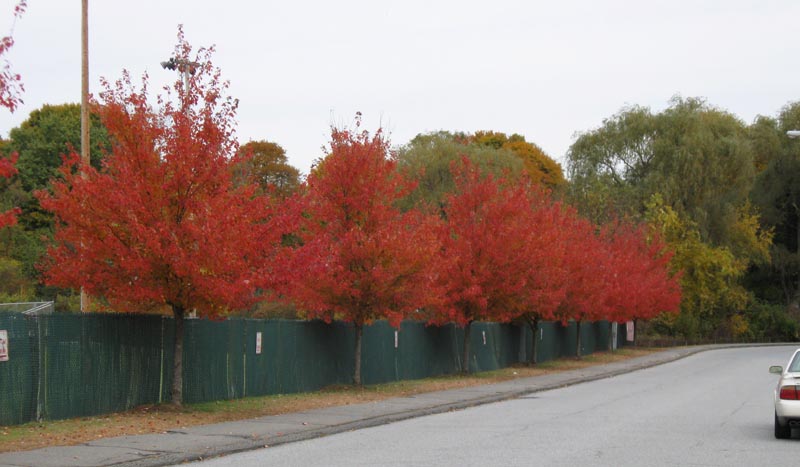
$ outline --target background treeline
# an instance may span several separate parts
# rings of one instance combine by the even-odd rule
[[[553,190],[554,196],[577,208],[581,214],[599,225],[619,217],[656,226],[674,252],[673,269],[683,271],[681,314],[664,316],[651,323],[649,332],[691,338],[715,337],[792,339],[798,335],[800,284],[799,237],[800,142],[788,139],[785,131],[800,128],[800,105],[790,103],[775,117],[759,117],[750,124],[697,98],[676,98],[661,113],[633,105],[606,119],[597,128],[580,134],[567,154],[566,178],[559,165],[525,137],[488,131],[475,133],[441,132],[422,134],[395,149],[399,168],[419,175],[418,188],[400,202],[405,210],[422,200],[436,204],[454,187],[449,164],[463,156],[495,176],[524,174]],[[35,111],[1,143],[3,154],[19,153],[16,177],[0,180],[0,213],[15,206],[22,208],[16,225],[0,231],[0,302],[55,300],[59,311],[77,311],[79,305],[75,291],[44,286],[36,267],[53,232],[53,218],[40,207],[32,192],[48,187],[61,163],[62,155],[80,144],[80,110],[78,104],[47,105]],[[286,197],[303,184],[302,174],[288,164],[284,150],[275,142],[259,141],[241,145],[255,156],[236,169],[235,179],[253,183]],[[236,312],[241,315],[294,317],[298,311],[290,304],[267,301]],[[98,169],[108,142],[107,131],[96,116],[91,120],[92,160]]]

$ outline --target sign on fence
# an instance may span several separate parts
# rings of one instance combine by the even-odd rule
[[[260,332],[256,332],[256,342],[255,353],[259,356],[262,352],[262,333]]]
[[[0,361],[9,361],[9,350],[8,335],[7,330],[0,330]]]

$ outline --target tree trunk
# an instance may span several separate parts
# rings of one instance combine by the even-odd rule
[[[581,321],[577,319],[576,324],[577,329],[576,350],[576,359],[580,359],[582,358],[581,347]]]
[[[355,340],[354,359],[354,363],[353,384],[360,387],[362,383],[361,378],[361,356],[362,346],[363,324],[355,323]]]
[[[470,374],[470,341],[471,327],[472,321],[468,321],[464,329],[464,339],[462,361],[461,374]]]
[[[538,318],[526,316],[526,319],[532,332],[533,337],[532,342],[528,365],[533,366],[538,363],[538,336],[537,338],[538,330]]]
[[[608,341],[608,351],[611,352],[614,350],[614,345],[613,322],[609,320]]]
[[[182,362],[184,327],[184,317],[185,311],[182,307],[173,305],[172,309],[175,322],[174,352],[173,367],[173,375],[171,395],[171,401],[174,406],[180,407],[182,404],[182,378],[183,374],[182,367]]]

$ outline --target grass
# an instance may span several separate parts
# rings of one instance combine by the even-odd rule
[[[533,367],[519,366],[469,375],[455,375],[359,387],[347,386],[333,386],[315,392],[283,395],[275,395],[186,405],[178,409],[169,405],[143,406],[127,412],[58,421],[37,422],[14,426],[0,427],[0,452],[21,451],[51,446],[80,444],[97,439],[117,436],[158,433],[191,426],[208,424],[367,402],[428,392],[466,387],[571,370],[633,358],[652,353],[656,349],[626,348],[611,353],[601,352],[586,356],[580,360],[572,358],[545,362]]]

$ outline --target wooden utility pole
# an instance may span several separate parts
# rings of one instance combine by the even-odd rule
[[[89,131],[90,127],[88,101],[89,90],[88,49],[88,0],[82,0],[81,37],[82,35],[81,48],[81,152],[81,160],[83,164],[90,165],[90,144]],[[89,298],[84,289],[81,287],[81,312],[88,312],[89,304]]]

